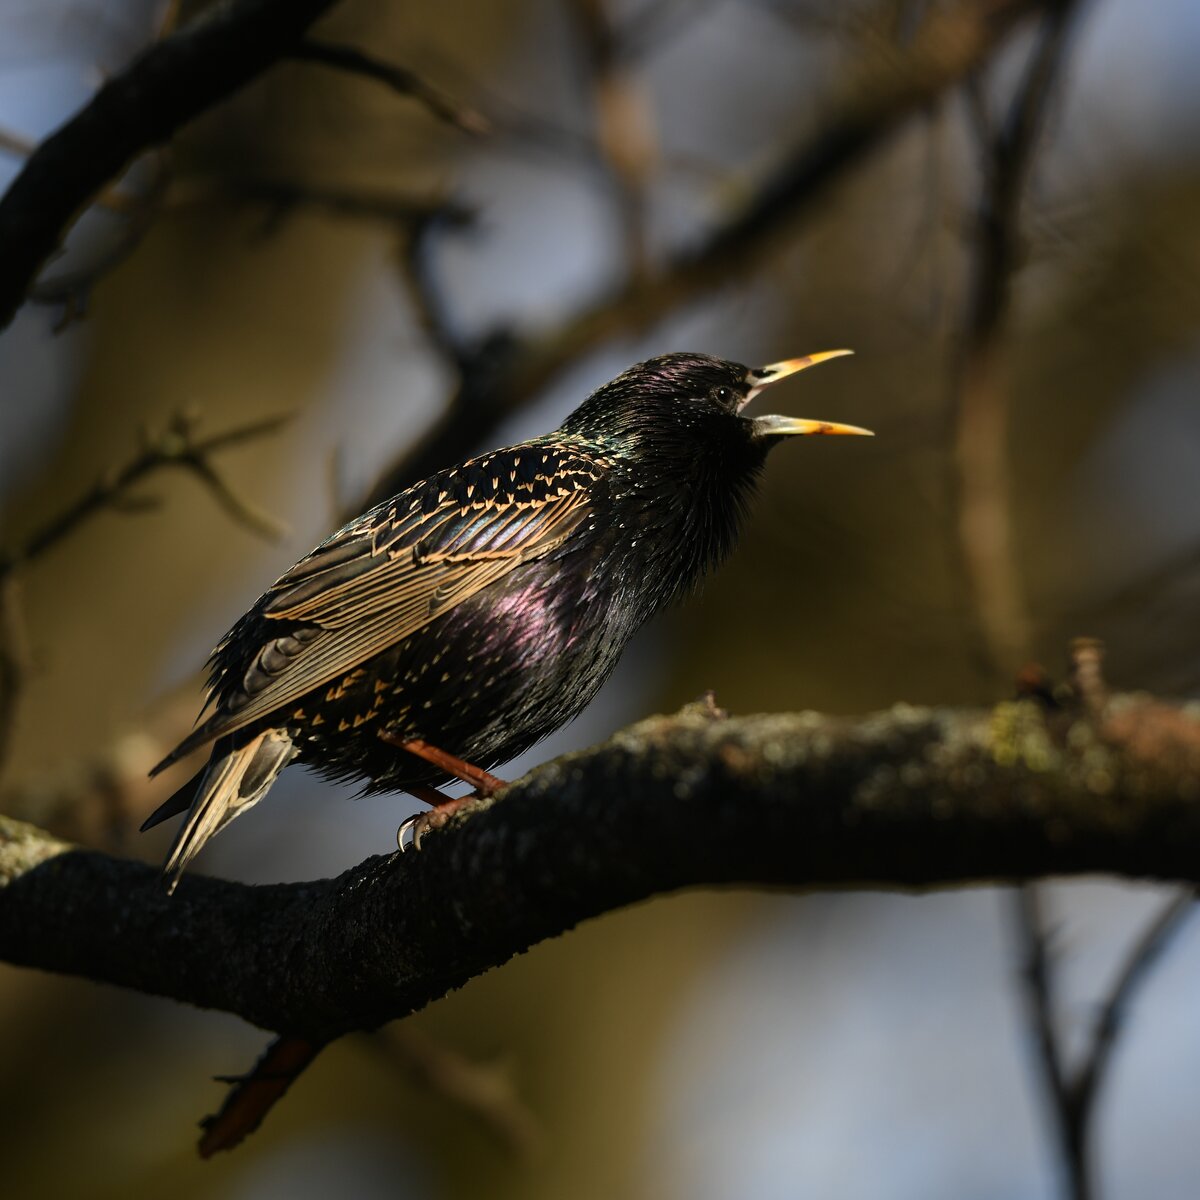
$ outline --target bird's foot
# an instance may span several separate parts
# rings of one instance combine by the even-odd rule
[[[420,852],[423,838],[429,831],[441,828],[448,820],[450,814],[442,809],[432,809],[425,812],[414,814],[405,820],[397,830],[397,845],[400,853],[405,853],[410,846],[415,851]]]
[[[476,793],[458,797],[447,797],[437,789],[427,785],[415,785],[408,790],[416,797],[432,805],[428,811],[411,815],[397,829],[397,847],[402,854],[410,847],[415,851],[420,851],[423,838],[428,832],[442,828],[453,814],[481,797]]]

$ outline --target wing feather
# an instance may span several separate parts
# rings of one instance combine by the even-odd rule
[[[538,447],[542,460],[536,472],[513,461],[530,452],[528,446],[501,451],[431,479],[357,519],[284,574],[242,621],[254,620],[258,647],[247,657],[232,658],[225,653],[247,630],[240,622],[216,651],[212,693],[218,700],[215,714],[180,748],[180,752],[232,732],[318,688],[339,679],[521,565],[555,550],[590,512],[593,491],[607,465],[566,447]]]

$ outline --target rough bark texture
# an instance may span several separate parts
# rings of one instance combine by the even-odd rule
[[[188,876],[173,899],[162,894],[157,868],[71,847],[17,821],[0,821],[0,959],[75,974],[238,1014],[263,1027],[321,1040],[409,1013],[541,940],[562,933],[587,918],[659,893],[686,887],[730,884],[799,888],[866,886],[912,889],[1091,872],[1200,883],[1200,708],[1118,696],[1095,717],[1046,708],[1034,699],[971,711],[896,709],[858,720],[803,714],[725,718],[699,707],[637,724],[598,747],[548,763],[428,838],[421,854],[372,858],[332,880],[258,887]]]

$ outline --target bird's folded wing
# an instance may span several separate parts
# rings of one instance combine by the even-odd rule
[[[556,549],[590,512],[590,493],[603,469],[585,459],[572,470],[561,469],[467,494],[458,474],[435,479],[350,523],[281,577],[255,607],[264,638],[240,678],[232,678],[229,665],[219,668],[213,681],[217,710],[160,767],[207,742],[230,733],[324,685],[341,679],[371,657],[407,637],[522,564]],[[493,467],[495,455],[477,461],[476,471]],[[274,622],[279,622],[280,636],[271,637]],[[236,626],[226,642],[239,634]],[[214,657],[219,665],[223,646]]]

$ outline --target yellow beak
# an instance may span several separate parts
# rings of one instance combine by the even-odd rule
[[[791,375],[834,358],[852,355],[854,351],[847,349],[837,349],[786,360],[749,371],[749,380],[752,385],[752,395],[759,390]]]
[[[812,419],[793,418],[776,415],[766,415],[750,419],[757,436],[834,435],[874,436],[873,431],[857,426]]]
[[[874,436],[872,431],[856,426],[818,420],[769,415],[751,419],[757,436],[841,435]],[[762,390],[789,376],[834,358],[850,355],[854,352],[847,349],[837,349],[786,360],[749,371],[748,381],[751,385],[743,406],[750,403]]]

